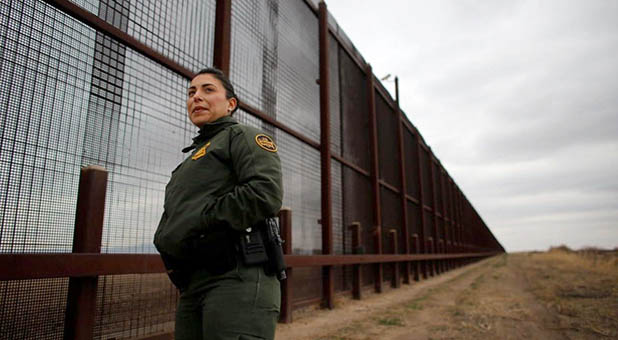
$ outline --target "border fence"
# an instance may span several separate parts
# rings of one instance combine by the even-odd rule
[[[504,250],[419,133],[375,76],[366,62],[328,12],[325,4],[306,0],[194,0],[188,1],[106,0],[6,0],[0,4],[0,339],[73,339],[171,338],[177,296],[151,243],[162,210],[164,189],[171,170],[184,158],[181,150],[196,132],[186,117],[184,103],[186,83],[194,71],[213,64],[229,75],[240,97],[239,121],[268,131],[278,142],[284,181],[284,207],[279,217],[283,231],[290,277],[282,283],[282,322],[291,322],[294,309],[317,304],[334,309],[337,294],[359,298],[369,289],[378,292],[436,274]]]

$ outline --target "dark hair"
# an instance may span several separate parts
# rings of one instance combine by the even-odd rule
[[[232,110],[230,114],[233,114],[238,108],[238,97],[235,92],[232,84],[228,77],[223,73],[220,69],[212,67],[208,67],[200,70],[195,74],[193,75],[192,79],[199,75],[204,74],[210,74],[212,75],[221,82],[226,91],[226,99],[236,98],[237,103],[236,107]]]

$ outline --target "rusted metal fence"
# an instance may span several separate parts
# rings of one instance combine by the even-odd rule
[[[239,121],[268,130],[281,146],[286,208],[280,214],[290,278],[282,283],[281,322],[291,322],[294,308],[316,303],[335,309],[335,294],[347,294],[359,300],[368,286],[381,293],[386,283],[396,288],[504,250],[415,128],[393,100],[322,4],[305,1],[265,1],[215,0],[186,5],[182,11],[165,5],[148,6],[127,1],[103,1],[29,0],[0,4],[3,84],[35,83],[53,71],[57,77],[45,81],[59,90],[51,99],[53,108],[59,100],[60,123],[19,117],[36,114],[15,91],[3,86],[1,94],[3,108],[1,157],[2,229],[0,233],[0,338],[170,338],[177,292],[168,282],[158,255],[113,247],[129,237],[150,242],[155,226],[152,222],[162,206],[162,188],[177,156],[159,159],[160,154],[172,154],[192,136],[184,115],[174,116],[174,109],[182,109],[183,84],[197,68],[212,63],[230,75],[241,95]],[[82,168],[78,188],[54,196],[43,188],[77,176],[75,165],[100,164],[107,168]],[[78,160],[67,161],[78,152],[56,146],[73,128],[84,133]],[[86,108],[85,120],[59,129],[57,135],[43,134]],[[187,19],[190,26],[147,25],[158,17]],[[48,241],[38,226],[66,229],[74,216],[70,230]],[[138,139],[126,131],[146,134],[146,126],[153,131],[152,143],[137,147]],[[37,126],[36,137],[45,141],[44,146],[20,136],[31,132],[31,126]],[[32,144],[42,157],[43,166],[27,157]],[[168,129],[175,145],[157,145]],[[39,172],[55,179],[47,184],[33,180]],[[89,98],[87,105],[75,104],[82,90]],[[36,206],[37,195],[53,198]],[[260,60],[260,73],[252,71],[256,58]],[[202,49],[212,54],[191,59]],[[126,207],[136,205],[139,219]],[[74,167],[69,170],[59,170],[57,163]],[[130,223],[150,225],[142,231]],[[155,125],[171,116],[169,125]],[[125,187],[138,188],[134,197]],[[151,114],[139,118],[133,111]],[[159,110],[162,116],[154,117],[151,112]]]

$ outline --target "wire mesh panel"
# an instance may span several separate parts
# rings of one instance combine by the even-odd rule
[[[294,268],[291,284],[294,289],[292,303],[295,309],[297,309],[312,304],[319,303],[322,297],[322,269],[319,267],[302,267],[298,268]]]
[[[344,193],[343,199],[344,207],[343,211],[344,215],[344,225],[350,225],[355,222],[361,223],[361,240],[367,253],[374,252],[373,236],[372,231],[375,226],[373,221],[374,215],[370,182],[369,178],[347,167],[343,167],[343,181]]]
[[[474,222],[472,217],[470,213],[470,207],[467,200],[463,197],[461,206],[462,210],[461,214],[462,226],[462,239],[464,243],[471,244],[472,238],[471,233],[474,227]]]
[[[341,50],[339,54],[340,68],[340,92],[341,96],[342,136],[343,141],[342,152],[347,160],[360,167],[366,170],[370,170],[370,153],[369,122],[368,92],[366,76],[362,70],[357,66],[345,51]]]
[[[333,232],[333,250],[335,254],[342,254],[349,253],[351,249],[350,232],[346,230],[343,219],[343,194],[342,171],[342,165],[337,161],[331,159],[331,208]]]
[[[405,161],[406,192],[406,193],[416,199],[420,199],[420,193],[418,179],[419,174],[418,167],[417,143],[415,135],[406,128],[403,128],[404,157]]]
[[[407,223],[410,237],[410,242],[411,248],[413,250],[412,235],[416,233],[419,238],[419,242],[421,241],[422,233],[422,228],[421,211],[420,207],[416,204],[412,202],[408,201],[407,204],[408,219]]]
[[[431,176],[431,162],[430,155],[426,149],[422,148],[420,150],[421,174],[422,185],[423,193],[423,204],[428,206],[433,207],[433,192]]]
[[[432,162],[433,170],[433,179],[434,191],[436,198],[436,209],[438,213],[442,214],[443,210],[443,204],[442,179],[442,173],[441,168],[438,163]]]
[[[322,253],[322,243],[321,239],[322,231],[318,221],[321,217],[320,155],[318,151],[300,141],[287,133],[281,131],[278,137],[279,149],[278,153],[281,159],[284,191],[283,205],[292,208],[292,241],[293,253],[308,255]]]
[[[434,221],[434,217],[432,213],[426,211],[425,214],[424,233],[426,240],[428,240],[430,236],[433,240],[434,244],[434,250],[436,244],[437,236],[435,232]]]
[[[403,222],[402,218],[401,199],[399,194],[394,192],[382,186],[380,195],[382,214],[382,236],[383,252],[389,254],[394,253],[392,248],[391,250],[389,230],[394,229],[397,231],[398,247],[398,253],[401,253],[405,249],[404,242],[402,237],[403,233],[402,226]]]
[[[81,7],[91,12],[92,13],[98,13],[98,9],[101,2],[100,0],[72,0],[70,1]]]
[[[100,164],[107,168],[109,173],[102,247],[102,252],[153,252],[152,237],[161,213],[164,187],[171,170],[184,158],[179,149],[189,143],[194,131],[184,114],[184,95],[187,84],[186,80],[126,47],[42,2],[27,1],[2,4],[2,44],[5,48],[2,55],[2,101],[6,114],[2,115],[1,191],[3,202],[0,247],[2,252],[71,252],[73,227],[80,167],[87,164]],[[49,294],[66,290],[64,280],[60,287],[57,280],[41,280],[49,286],[36,285]],[[66,299],[65,295],[57,300],[42,300],[41,304],[56,303],[49,310],[64,309]],[[100,300],[99,309],[115,309],[115,299]],[[121,320],[127,334],[133,332],[135,324]],[[14,317],[27,320],[32,313],[24,311]],[[14,302],[9,299],[2,301],[2,309],[6,310]],[[109,330],[105,324],[98,326],[103,337]],[[109,281],[106,286],[113,291],[119,281]],[[132,312],[139,315],[148,311],[133,308]],[[37,333],[36,338],[45,338],[46,333]],[[130,289],[139,290],[141,286],[135,284]],[[6,285],[3,295],[9,297]]]
[[[329,51],[329,88],[330,132],[330,151],[332,154],[341,155],[341,121],[340,98],[339,63],[339,44],[333,36],[329,33],[328,37]],[[343,169],[341,164],[337,161],[331,160],[332,195],[331,200],[332,204],[333,248],[335,254],[347,254],[351,253],[351,232],[344,223],[343,214]],[[339,266],[334,268],[335,282],[335,290],[339,291],[351,289],[352,272],[350,266]]]
[[[83,8],[97,15],[102,19],[158,52],[187,68],[196,71],[204,67],[212,65],[214,42],[214,28],[216,0],[206,0],[164,1],[137,0],[70,0]]]
[[[98,33],[96,39],[92,88],[88,110],[88,121],[97,123],[89,125],[84,137],[83,162],[103,164],[109,172],[102,245],[102,252],[143,253],[154,252],[152,238],[162,211],[164,190],[172,169],[186,157],[179,151],[190,142],[197,129],[186,118],[184,98],[188,81],[171,71]],[[138,297],[148,291],[142,283],[150,277],[145,276],[127,280],[125,276],[100,278],[100,290],[97,308],[98,314],[96,329],[102,339],[112,335],[119,338],[156,333],[173,319],[171,311],[167,311],[167,317],[161,320],[150,314],[155,312],[150,303],[144,302]],[[158,282],[168,288],[158,292],[155,301],[166,301],[175,296],[176,292],[169,289],[169,282],[165,276],[159,275]],[[140,317],[140,322],[148,323],[148,327],[138,324],[135,317]]]
[[[66,302],[66,296],[68,289],[68,278],[55,278],[52,279],[0,281],[0,339],[59,339],[63,338]]]
[[[329,49],[329,91],[330,127],[330,140],[331,152],[332,154],[341,155],[341,143],[342,139],[341,132],[341,119],[340,96],[339,63],[339,54],[340,48],[338,43],[331,33],[328,35]]]
[[[155,334],[172,332],[174,328],[175,313],[179,291],[171,283],[166,274],[137,274],[135,275],[120,275],[99,277],[97,297],[98,301],[95,313],[96,325],[94,332],[94,339],[130,339]]]
[[[334,254],[350,254],[352,249],[351,238],[351,233],[344,224],[343,211],[343,181],[342,183],[343,167],[339,161],[331,160],[331,205],[333,236],[333,250]],[[338,266],[334,268],[335,272],[335,289],[339,291],[350,289],[351,279],[351,270],[347,267]]]
[[[312,139],[319,140],[319,87],[316,81],[319,75],[318,34],[317,18],[307,5],[300,1],[234,1],[232,5],[232,37],[230,78],[237,86],[240,98],[250,104]]]
[[[278,51],[277,72],[277,117],[287,125],[306,136],[317,141],[320,137],[320,119],[319,86],[317,82],[319,75],[319,54],[318,19],[311,9],[302,1],[279,1]]]
[[[402,235],[402,214],[399,194],[395,193],[389,189],[381,187],[380,197],[381,201],[382,221],[382,235],[383,253],[388,254],[401,253],[402,250],[405,250]],[[397,236],[397,252],[392,248],[390,230],[396,230]],[[393,274],[392,267],[389,265],[384,267],[384,276],[385,280],[390,280]]]
[[[444,221],[442,217],[440,216],[436,216],[435,218],[437,226],[437,240],[441,240],[444,239],[445,235],[444,230]]]
[[[0,2],[1,23],[0,28],[1,62],[0,103],[1,109],[0,124],[0,252],[71,252],[79,171],[83,149],[83,137],[87,126],[86,115],[93,59],[95,32],[49,6],[35,1]]]
[[[164,190],[172,171],[187,155],[182,153],[180,149],[192,143],[191,139],[198,131],[187,118],[184,99],[188,81],[141,55],[127,48],[124,69],[120,104],[115,112],[108,108],[93,110],[97,106],[91,106],[89,113],[91,121],[105,122],[105,117],[114,112],[116,116],[109,117],[108,126],[103,126],[101,131],[109,131],[106,135],[95,130],[87,137],[87,142],[93,146],[86,151],[89,161],[103,164],[110,172],[108,180],[108,194],[106,198],[106,213],[103,233],[102,252],[120,252],[149,253],[156,252],[151,241],[162,213]],[[102,98],[93,96],[100,104]],[[106,148],[94,148],[99,145]],[[115,136],[111,141],[109,135]]]
[[[276,95],[277,77],[277,40],[279,16],[279,6],[277,1],[270,0],[266,1],[250,0],[252,1],[232,1],[231,16],[231,44],[230,79],[235,85],[237,93],[241,100],[263,111],[272,117],[276,117],[276,109],[277,99]]]
[[[34,1],[2,1],[0,5],[0,111],[0,253],[42,252],[68,252],[72,250],[73,228],[85,129],[93,59],[95,31],[43,3]],[[57,339],[63,336],[68,278],[0,282],[0,339]]]
[[[379,91],[375,90],[376,114],[378,137],[378,146],[379,168],[380,179],[385,181],[392,186],[398,189],[401,187],[399,150],[398,131],[399,120],[395,111],[390,107],[382,96]]]
[[[364,73],[342,47],[339,51],[340,98],[342,147],[341,151],[347,160],[359,167],[368,171],[370,167],[370,160],[369,117],[367,79]],[[361,222],[361,243],[364,247],[366,253],[375,253],[376,247],[373,231],[375,227],[373,220],[374,216],[370,178],[345,166],[343,171],[344,205],[344,225],[350,225],[354,222]],[[374,281],[373,266],[363,266],[363,276],[362,281],[364,285],[369,285]]]
[[[447,185],[446,187],[447,189],[447,194],[448,198],[447,205],[447,215],[449,219],[449,224],[448,228],[449,239],[453,244],[456,242],[455,233],[456,228],[454,224],[456,220],[454,206],[454,199],[453,182],[448,180],[446,181]],[[447,179],[449,178],[451,177],[447,177]]]
[[[448,198],[447,213],[449,217],[452,221],[456,221],[455,199],[454,183],[450,177],[449,175],[448,179],[450,179],[451,180],[447,181],[447,186]]]

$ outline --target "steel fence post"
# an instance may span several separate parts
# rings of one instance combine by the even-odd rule
[[[73,253],[100,253],[105,205],[105,200],[108,174],[106,170],[99,166],[88,166],[80,169],[80,177],[73,244]],[[64,340],[75,339],[81,340],[92,339],[95,322],[95,314],[98,280],[98,276],[91,277],[70,277],[69,282],[64,329]]]
[[[399,288],[400,286],[400,263],[398,262],[393,262],[393,276],[391,284],[393,288]],[[392,228],[389,232],[391,246],[393,254],[398,254],[397,234],[397,230]]]
[[[215,28],[214,33],[215,37],[214,46],[213,65],[221,70],[225,74],[229,76],[230,66],[231,27],[231,4],[232,0],[216,0],[215,21]]]
[[[377,123],[375,103],[375,94],[374,77],[371,65],[367,64],[365,71],[367,79],[368,102],[369,110],[369,124],[371,160],[371,172],[372,194],[374,214],[374,237],[376,248],[375,250],[377,254],[382,254],[382,242],[381,209],[379,176],[378,141]],[[382,292],[383,276],[383,264],[378,262],[375,266],[375,292]]]
[[[412,251],[416,254],[420,254],[420,250],[419,239],[418,235],[415,232],[412,236],[412,243],[413,249]],[[421,261],[415,261],[414,266],[414,281],[419,281],[420,279],[421,265]]]
[[[319,60],[320,114],[320,152],[321,174],[321,208],[322,240],[322,254],[328,255],[333,253],[332,221],[331,186],[331,164],[330,141],[330,116],[329,99],[330,91],[329,87],[330,81],[329,77],[328,24],[327,20],[328,16],[327,8],[325,2],[321,1],[319,5]],[[334,308],[334,275],[332,266],[322,266],[323,292],[325,307],[332,309]]]

